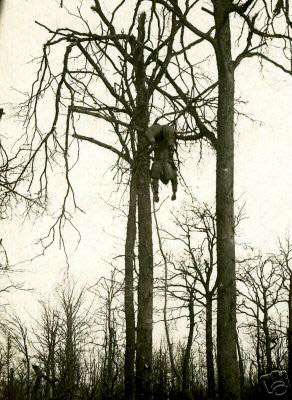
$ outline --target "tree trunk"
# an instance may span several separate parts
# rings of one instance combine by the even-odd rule
[[[27,347],[25,344],[25,350],[26,368],[26,380],[27,378],[26,387],[26,396],[28,400],[30,399],[30,361],[27,349]]]
[[[134,400],[135,390],[135,371],[134,367],[135,359],[135,322],[134,299],[134,259],[135,257],[134,252],[136,237],[136,189],[134,180],[132,175],[130,186],[130,194],[127,227],[127,233],[125,247],[125,312],[126,334],[125,364],[124,366],[125,388],[125,399]]]
[[[146,86],[146,77],[144,61],[143,48],[140,44],[136,44],[133,56],[135,63],[134,67],[135,73],[135,82],[137,94],[136,101],[136,108],[135,123],[139,126],[138,137],[138,144],[137,148],[138,152],[136,179],[137,185],[138,207],[138,235],[139,239],[138,250],[139,265],[138,298],[137,336],[136,359],[136,400],[148,400],[152,398],[152,337],[153,315],[153,255],[151,201],[150,192],[150,158],[147,150],[148,144],[145,134],[148,124],[149,117],[148,108],[149,101]],[[145,36],[145,20],[146,16],[143,12],[139,17],[138,30],[138,43],[143,43]]]
[[[289,294],[289,299],[288,310],[289,316],[287,333],[288,351],[288,375],[290,383],[291,386],[292,384],[292,274],[290,275]]]
[[[207,376],[207,395],[208,399],[214,399],[216,390],[215,387],[215,375],[214,371],[213,350],[213,342],[212,321],[213,323],[212,314],[212,296],[206,296],[206,354]]]
[[[272,360],[271,345],[271,341],[268,324],[268,314],[266,310],[265,310],[264,314],[263,325],[263,329],[265,337],[265,350],[267,363],[266,374],[268,371],[268,373],[272,371]]]
[[[7,396],[8,400],[15,400],[16,389],[15,384],[15,376],[14,378],[15,372],[13,368],[11,368],[9,373],[8,388],[8,394]]]
[[[261,356],[260,339],[260,327],[259,312],[259,308],[257,305],[257,323],[256,344],[256,351],[257,369],[258,383],[260,382],[260,378],[262,374],[262,370],[263,368],[261,360]]]
[[[69,392],[68,400],[71,400],[73,396],[73,390],[75,382],[75,376],[76,360],[74,356],[74,339],[73,314],[73,304],[69,303],[66,310],[66,327],[65,350],[65,356],[64,375],[64,386]]]
[[[193,293],[191,292],[188,306],[189,312],[189,331],[186,349],[185,349],[184,353],[182,371],[182,390],[184,394],[188,392],[190,379],[189,378],[189,369],[191,350],[193,342],[195,318],[194,309],[194,304]]]
[[[216,54],[219,86],[218,90],[217,137],[216,196],[217,230],[218,299],[217,326],[218,360],[218,382],[219,398],[223,399],[240,400],[240,384],[236,346],[237,335],[236,328],[236,295],[235,262],[234,219],[234,69],[231,51],[231,37],[229,15],[231,3],[229,0],[213,0],[216,32],[215,38],[216,42]]]

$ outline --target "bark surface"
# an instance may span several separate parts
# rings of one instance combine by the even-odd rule
[[[214,399],[216,391],[215,382],[215,377],[213,355],[213,331],[212,326],[213,322],[212,313],[212,302],[213,300],[212,295],[206,297],[206,354],[207,376],[207,393],[208,399]]]
[[[234,69],[231,51],[231,37],[229,15],[231,4],[230,0],[213,0],[216,32],[215,38],[216,42],[216,54],[219,86],[218,91],[217,138],[216,193],[217,235],[218,294],[217,329],[218,361],[218,383],[219,399],[240,400],[240,383],[236,344],[237,340],[236,323],[236,292],[235,269],[234,212]]]
[[[139,127],[137,152],[138,150],[137,165],[137,170],[135,176],[137,184],[138,210],[138,236],[139,240],[138,247],[139,269],[138,292],[137,342],[136,349],[136,400],[150,400],[152,397],[152,338],[153,316],[153,254],[151,200],[150,191],[150,161],[149,152],[147,151],[148,143],[145,133],[148,127],[149,115],[149,102],[146,84],[146,76],[142,42],[143,43],[145,36],[145,20],[146,16],[143,12],[139,18],[138,29],[138,42],[135,46],[133,57],[135,61],[134,69],[135,71],[135,82],[137,95],[136,100],[136,109],[135,122]]]
[[[134,399],[135,391],[135,321],[134,298],[134,269],[135,255],[134,253],[136,237],[136,204],[137,200],[135,183],[133,177],[132,177],[130,185],[130,194],[128,215],[126,240],[125,247],[125,312],[126,334],[125,364],[124,368],[125,384],[125,395],[127,399],[132,400]]]

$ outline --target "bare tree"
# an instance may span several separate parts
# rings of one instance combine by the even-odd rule
[[[6,375],[6,382],[7,382],[5,394],[8,399],[8,400],[12,400],[14,397],[15,392],[14,383],[14,365],[13,360],[15,355],[15,351],[10,334],[9,332],[5,335],[6,343],[6,344],[4,352],[5,359]]]
[[[71,400],[79,398],[81,389],[81,379],[83,372],[83,366],[86,350],[90,339],[89,335],[90,319],[90,305],[85,298],[85,289],[77,289],[76,285],[68,279],[65,287],[61,286],[56,292],[57,304],[54,308],[45,302],[41,302],[42,310],[42,315],[34,331],[34,341],[35,359],[33,367],[35,375],[35,380],[32,392],[33,399],[37,400],[42,391],[44,399],[61,398]]]
[[[9,342],[8,347],[13,346],[16,351],[21,355],[26,374],[25,377],[25,394],[24,392],[25,399],[30,400],[31,384],[31,342],[28,334],[28,330],[24,323],[19,316],[15,315],[11,315],[9,319],[3,322],[1,328],[4,333],[7,337]]]
[[[249,0],[236,2],[231,0],[212,0],[207,7],[203,1],[185,2],[184,6],[176,0],[158,0],[154,2],[175,15],[183,25],[183,31],[193,34],[197,43],[205,43],[204,50],[206,54],[215,56],[216,62],[217,76],[206,89],[208,93],[217,87],[217,115],[213,123],[206,118],[208,107],[204,108],[203,119],[197,111],[196,107],[205,91],[199,92],[191,74],[186,91],[167,74],[167,78],[194,119],[198,128],[205,139],[209,141],[216,150],[216,205],[217,227],[218,297],[217,325],[219,398],[240,400],[240,382],[237,358],[236,305],[235,254],[234,225],[234,141],[235,71],[244,60],[254,58],[272,65],[287,74],[291,76],[291,25],[289,0],[281,1]],[[202,12],[209,17],[210,23],[207,31],[200,28],[201,24]],[[186,39],[183,48],[188,49],[188,34],[182,35],[182,40]],[[232,52],[233,46],[238,48],[237,54],[233,57]],[[231,21],[236,21],[237,32],[231,25]],[[185,50],[184,55],[188,62],[188,56]],[[275,49],[276,45],[283,51]]]
[[[60,311],[55,309],[48,303],[48,304],[42,301],[41,304],[42,311],[41,318],[34,332],[36,340],[35,350],[37,359],[42,368],[45,375],[48,379],[45,383],[44,398],[48,400],[55,395],[55,387],[57,372],[57,352],[59,340],[60,328],[61,320]],[[37,391],[37,385],[35,385],[36,389]]]
[[[274,333],[277,332],[277,324],[275,320],[275,313],[280,302],[283,302],[282,287],[284,278],[280,279],[276,272],[276,265],[272,258],[263,259],[262,256],[257,256],[254,261],[248,261],[241,266],[238,277],[241,286],[239,292],[241,299],[239,306],[239,310],[252,320],[249,323],[249,328],[255,332],[256,342],[256,352],[258,373],[260,377],[261,372],[270,372],[274,366],[272,352],[278,344],[278,339]]]
[[[83,340],[87,334],[89,327],[89,310],[84,303],[84,289],[77,290],[74,284],[73,285],[69,283],[67,288],[61,288],[58,294],[59,298],[59,302],[61,309],[61,320],[59,336],[59,345],[57,355],[57,359],[59,374],[59,380],[58,391],[67,394],[68,400],[76,398],[78,394],[79,381],[80,377],[81,359]]]
[[[190,327],[194,325],[194,304],[196,303],[203,307],[205,314],[206,363],[207,367],[208,398],[214,398],[215,394],[215,380],[213,346],[213,303],[217,289],[216,256],[216,244],[217,240],[216,231],[216,218],[215,214],[207,204],[199,205],[189,205],[185,204],[185,210],[179,215],[173,215],[173,219],[176,227],[176,233],[166,232],[168,238],[182,244],[183,254],[182,259],[178,253],[172,263],[174,266],[174,282],[170,281],[168,290],[171,292],[175,291],[185,290],[189,291],[189,321]],[[189,354],[193,338],[193,334],[189,337],[186,354]],[[179,298],[178,294],[173,295]],[[178,281],[182,278],[182,282]]]
[[[137,178],[139,241],[139,305],[137,339],[137,386],[142,390],[137,396],[151,397],[151,376],[153,259],[151,233],[151,209],[149,187],[149,156],[143,150],[147,141],[143,135],[149,123],[149,112],[156,109],[157,118],[165,118],[165,110],[160,110],[153,100],[154,92],[162,94],[172,117],[182,117],[191,134],[182,136],[184,140],[205,139],[216,149],[217,163],[216,203],[217,223],[218,303],[218,369],[220,398],[238,400],[240,396],[239,373],[237,359],[236,302],[233,179],[234,175],[234,70],[247,58],[255,57],[270,64],[291,75],[287,60],[279,58],[280,52],[272,47],[271,43],[283,45],[285,57],[291,43],[290,32],[291,25],[288,0],[276,8],[276,2],[254,1],[239,2],[212,0],[213,9],[206,9],[202,1],[186,2],[181,7],[177,0],[156,0],[148,9],[150,17],[146,25],[145,16],[140,16],[137,36],[132,35],[138,13],[145,1],[138,1],[133,11],[132,23],[126,34],[115,29],[114,21],[125,1],[120,2],[109,17],[103,11],[100,2],[96,0],[93,8],[101,23],[99,35],[84,18],[85,32],[68,29],[49,30],[52,38],[44,45],[44,53],[37,79],[29,101],[26,105],[27,124],[35,128],[33,136],[28,135],[28,143],[32,151],[23,171],[30,171],[35,180],[40,179],[39,195],[47,197],[48,181],[47,166],[54,157],[61,156],[64,164],[67,189],[59,217],[50,231],[50,239],[54,238],[55,233],[69,217],[67,209],[70,199],[77,208],[70,176],[71,163],[68,156],[73,142],[69,131],[75,129],[74,114],[85,114],[100,118],[112,124],[119,147],[75,132],[74,138],[90,142],[109,150],[119,157],[118,164],[125,172],[125,162],[136,166]],[[194,46],[202,46],[206,49],[206,56],[212,54],[216,58],[217,78],[208,77],[209,84],[203,91],[198,88],[194,64],[188,60]],[[39,101],[50,87],[55,89],[55,111],[51,127],[46,133],[39,129],[37,114]],[[62,70],[55,74],[51,68],[49,51],[55,46],[63,44],[65,48]],[[233,42],[231,34],[230,21],[237,18],[239,50],[234,60],[231,53]],[[103,101],[94,94],[94,88],[98,77],[112,98],[112,102]],[[65,135],[58,134],[61,112],[66,111],[66,124]],[[206,32],[200,29],[201,13],[210,18],[210,27]],[[45,166],[36,177],[36,158],[42,152]],[[105,59],[111,70],[119,79],[113,83],[106,75]],[[133,136],[127,133],[135,132],[136,153],[130,153],[128,144]],[[155,46],[150,46],[153,32],[158,30],[158,39]],[[186,32],[190,32],[196,37],[189,43]],[[173,75],[170,67],[172,59],[176,61]],[[175,43],[174,37],[179,31],[181,35]],[[109,53],[114,48],[115,56]]]
[[[288,236],[283,240],[279,240],[278,247],[278,251],[275,257],[276,262],[280,268],[280,279],[283,279],[283,288],[285,291],[287,297],[288,313],[287,341],[288,351],[288,374],[290,382],[292,381],[292,269],[291,265],[292,255],[292,248],[289,236]]]
[[[151,110],[155,113],[156,121],[165,117],[163,103],[157,101],[157,97],[164,93],[164,77],[172,58],[176,56],[173,50],[174,38],[182,24],[176,24],[176,17],[158,13],[155,6],[148,9],[150,17],[147,22],[144,12],[138,17],[142,4],[139,0],[133,9],[132,20],[127,32],[118,33],[115,26],[123,1],[119,3],[110,16],[105,13],[99,1],[95,1],[93,9],[99,21],[99,33],[93,29],[78,9],[79,17],[84,26],[84,31],[77,31],[73,29],[58,29],[54,31],[47,29],[51,37],[44,46],[44,52],[36,80],[29,99],[20,110],[20,115],[25,114],[26,144],[30,150],[29,158],[26,162],[19,178],[26,174],[31,176],[29,190],[37,185],[39,198],[47,199],[50,176],[48,168],[55,160],[63,164],[66,189],[59,215],[46,237],[45,248],[59,235],[61,244],[65,246],[62,230],[65,222],[70,223],[70,207],[78,209],[75,199],[73,184],[70,179],[70,173],[78,157],[73,161],[69,154],[78,146],[76,139],[94,144],[108,150],[119,158],[115,165],[122,182],[131,181],[129,217],[125,255],[126,281],[125,290],[127,334],[125,378],[128,396],[133,399],[133,376],[134,366],[133,343],[134,337],[133,304],[133,249],[136,234],[134,226],[135,204],[136,199],[138,210],[138,246],[139,268],[137,334],[136,378],[138,391],[137,397],[151,398],[152,319],[153,305],[153,261],[149,166],[150,160],[145,132],[149,124]],[[76,121],[75,116],[88,115],[107,122],[115,134],[105,141],[78,133],[81,125]],[[38,111],[44,97],[52,89],[54,93],[55,108],[52,122],[48,131],[44,132],[40,127]],[[54,47],[64,45],[64,53],[61,70],[55,73],[50,55]],[[166,121],[177,114],[177,107],[166,114]],[[155,31],[156,46],[150,46],[153,36]],[[61,123],[65,123],[65,134],[60,133]],[[43,160],[43,165],[40,169],[37,160]],[[103,91],[100,97],[97,86]],[[135,37],[134,30],[137,25],[137,33]]]
[[[101,372],[101,398],[105,400],[113,398],[117,385],[119,377],[119,360],[121,352],[119,349],[121,346],[119,342],[118,332],[119,318],[121,312],[120,295],[122,294],[123,284],[119,282],[117,270],[113,269],[111,272],[110,278],[103,278],[95,285],[96,289],[96,294],[100,304],[100,309],[98,314],[100,319],[99,324],[102,324],[103,328],[103,342],[102,346],[103,350],[103,356]]]

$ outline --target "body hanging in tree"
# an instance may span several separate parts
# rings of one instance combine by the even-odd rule
[[[146,132],[146,136],[150,143],[151,147],[151,151],[154,150],[154,160],[151,168],[152,188],[155,203],[159,201],[159,178],[163,184],[167,184],[171,181],[173,193],[171,199],[176,200],[177,184],[177,173],[173,158],[175,145],[175,128],[169,125],[165,125],[153,124]]]

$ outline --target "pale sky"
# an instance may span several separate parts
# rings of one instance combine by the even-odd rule
[[[292,231],[292,98],[291,94],[292,79],[280,72],[270,67],[261,71],[257,63],[249,61],[242,64],[236,73],[236,94],[248,103],[244,109],[252,118],[261,121],[254,124],[245,119],[241,119],[236,130],[236,155],[235,194],[240,204],[246,203],[245,212],[248,219],[242,222],[240,230],[242,239],[265,251],[272,251],[275,247],[277,236],[283,237],[288,231]],[[81,244],[75,253],[71,252],[70,261],[70,270],[79,282],[92,284],[103,274],[108,272],[112,257],[121,254],[125,228],[124,219],[105,202],[116,205],[121,193],[110,195],[116,188],[113,184],[111,172],[106,172],[111,165],[112,159],[106,150],[99,149],[89,144],[81,144],[81,155],[80,164],[74,174],[74,180],[80,205],[87,213],[76,215],[75,222],[82,235]],[[34,77],[35,67],[30,62],[33,58],[41,54],[43,44],[47,37],[47,32],[35,24],[35,19],[51,27],[68,26],[72,23],[65,10],[58,7],[58,1],[50,0],[24,0],[4,0],[4,5],[0,19],[0,104],[11,103],[16,104],[22,100],[21,92],[29,91]],[[25,272],[18,277],[28,286],[36,289],[34,294],[24,293],[16,293],[8,298],[14,308],[20,310],[24,307],[32,313],[36,305],[36,299],[46,297],[63,278],[65,265],[64,256],[55,245],[42,257],[29,264],[25,264]],[[10,221],[1,221],[1,235],[7,246],[12,264],[29,258],[37,252],[34,243],[40,235],[44,235],[48,226],[49,220],[27,221],[21,224],[21,216],[14,216]],[[215,184],[215,161],[211,151],[205,151],[203,160],[197,165],[198,154],[193,155],[194,159],[184,177],[198,200],[214,202]],[[22,134],[21,125],[6,115],[0,123],[0,133],[12,142]],[[179,208],[184,198],[183,191],[179,187],[178,200],[174,205],[168,198],[159,214],[161,221],[167,224],[172,207]],[[164,189],[162,199],[170,193],[170,188]],[[69,235],[68,240],[74,242],[75,238]],[[56,183],[56,196],[58,196],[58,187]]]

